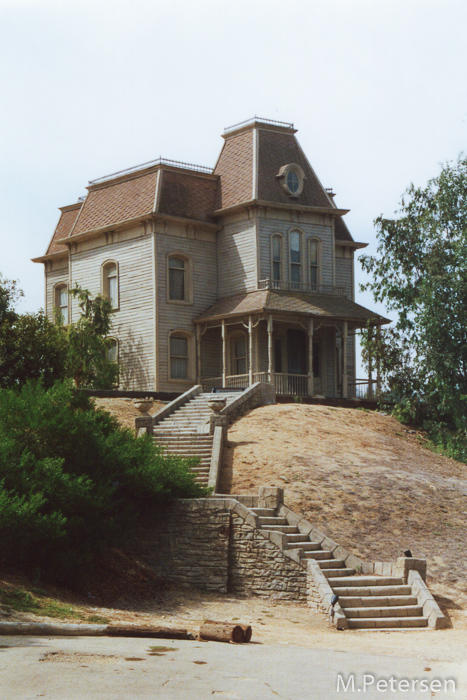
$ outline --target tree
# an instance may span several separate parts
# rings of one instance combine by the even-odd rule
[[[19,315],[14,309],[15,302],[23,295],[16,282],[3,278],[0,273],[0,387],[20,387],[29,379],[41,380],[48,387],[56,380],[64,377],[65,367],[66,339],[64,331],[49,321],[42,311]]]
[[[467,428],[467,158],[460,156],[457,162],[445,164],[439,176],[429,181],[425,188],[410,186],[402,200],[398,218],[392,219],[378,217],[375,222],[378,240],[378,256],[363,256],[361,266],[375,278],[361,288],[371,290],[376,301],[385,302],[389,310],[397,311],[398,319],[393,328],[383,332],[380,338],[366,334],[365,351],[370,351],[380,359],[383,377],[407,419],[439,421],[459,430]]]
[[[112,316],[112,305],[108,299],[99,294],[93,299],[89,291],[81,289],[77,284],[69,293],[79,300],[79,307],[81,311],[81,317],[68,328],[68,343],[67,370],[68,376],[72,377],[77,387],[81,388],[85,387],[99,389],[110,388],[115,385],[118,374],[118,368],[115,362],[111,362],[108,357],[108,349],[110,342],[107,336],[111,328]]]

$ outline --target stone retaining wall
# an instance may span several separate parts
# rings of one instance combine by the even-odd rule
[[[177,584],[211,591],[244,593],[285,600],[306,600],[307,572],[293,556],[281,551],[273,541],[256,529],[255,518],[246,506],[233,499],[203,499],[180,500],[171,508],[146,522],[132,538],[131,543],[134,554],[158,575]]]

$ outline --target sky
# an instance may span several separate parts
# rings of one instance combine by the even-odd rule
[[[162,157],[213,167],[223,142],[220,135],[225,127],[255,116],[294,123],[299,140],[323,186],[334,188],[336,205],[352,210],[345,218],[355,240],[367,242],[366,254],[376,253],[376,237],[373,222],[378,215],[393,216],[409,183],[422,186],[439,172],[444,161],[455,160],[465,147],[467,123],[467,3],[463,0],[230,0],[110,0],[0,0],[0,273],[18,281],[25,294],[18,309],[36,312],[44,303],[43,266],[29,260],[44,254],[59,217],[58,207],[70,204],[85,194],[88,181],[125,168]],[[391,317],[368,293],[357,293],[357,302]],[[366,281],[356,262],[357,283]]]

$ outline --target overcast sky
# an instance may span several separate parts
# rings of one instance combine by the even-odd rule
[[[467,121],[467,1],[458,0],[173,0],[0,0],[0,70],[1,100],[0,123],[0,271],[5,277],[18,279],[25,293],[22,310],[36,310],[43,305],[43,266],[30,262],[30,258],[44,254],[58,219],[58,207],[75,202],[90,180],[161,156],[213,167],[223,142],[220,136],[225,127],[255,115],[295,123],[298,139],[324,186],[335,188],[337,206],[352,210],[345,219],[355,239],[370,243],[365,252],[375,251],[374,218],[381,213],[389,217],[397,209],[402,193],[411,182],[422,185],[465,148]],[[383,312],[368,295],[357,294],[358,302]]]

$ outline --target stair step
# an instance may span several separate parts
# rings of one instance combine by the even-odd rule
[[[423,616],[423,606],[416,606],[400,606],[378,607],[348,608],[342,607],[347,618],[347,619],[364,618],[391,617],[401,618],[404,617],[419,617]],[[340,603],[342,608],[341,600]]]
[[[348,622],[349,628],[354,629],[386,628],[391,629],[425,627],[429,626],[427,618],[421,617],[400,617],[390,618],[378,617],[376,618],[359,618],[349,619]]]
[[[297,526],[283,525],[279,525],[277,526],[273,525],[269,525],[266,527],[261,529],[267,529],[268,531],[279,532],[283,534],[296,534],[298,531],[296,527]]]
[[[382,596],[386,597],[399,596],[410,596],[412,591],[410,586],[406,585],[396,586],[363,586],[359,587],[355,586],[347,586],[347,581],[337,579],[334,581],[328,581],[336,594],[346,597],[349,596],[357,596],[364,597],[375,596],[379,597]]]
[[[396,607],[409,606],[413,606],[417,605],[417,597],[400,595],[401,596],[342,596],[339,598],[339,602],[342,608],[360,608],[367,607],[371,608],[378,607],[386,607],[391,606]]]
[[[286,549],[294,549],[299,548],[303,550],[301,551],[308,552],[313,552],[322,551],[320,548],[320,544],[318,543],[308,541],[304,542],[300,540],[289,539],[288,535]]]
[[[336,568],[334,569],[327,569],[329,570],[324,569],[323,572],[328,581],[332,588],[333,587],[331,581],[337,581],[343,577],[349,577],[355,574],[355,569],[348,568],[344,568],[340,569]]]
[[[386,586],[403,585],[404,583],[403,579],[398,577],[367,576],[355,576],[346,581],[346,586],[356,586],[360,587],[365,586]]]
[[[250,510],[254,513],[259,516],[269,517],[273,517],[275,512],[275,510],[274,509],[262,508],[251,508]]]
[[[287,525],[287,519],[285,518],[276,517],[272,516],[259,516],[259,526],[262,527],[266,525]]]
[[[331,559],[329,560],[324,560],[318,561],[318,565],[319,565],[321,569],[336,569],[345,568],[345,560]]]
[[[316,551],[304,551],[303,558],[309,559],[313,559],[317,561],[329,560],[333,560],[333,556],[331,551],[325,550],[318,550]]]

